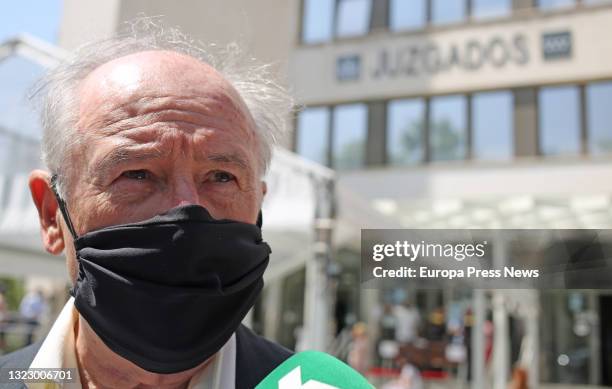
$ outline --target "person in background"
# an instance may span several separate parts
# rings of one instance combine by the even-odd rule
[[[492,313],[489,312],[486,319],[484,323],[483,329],[485,338],[485,363],[488,365],[492,359],[494,343],[494,326],[493,322]]]
[[[524,368],[516,366],[513,372],[511,381],[508,386],[508,389],[529,389],[528,382],[528,377],[527,372]]]
[[[418,369],[413,365],[409,363],[404,363],[401,370],[400,374],[398,378],[385,384],[381,389],[423,389],[424,387],[422,378],[420,373]]]
[[[352,341],[349,347],[348,360],[348,364],[354,369],[363,374],[365,374],[369,366],[369,346],[368,342],[367,329],[365,323],[359,322],[352,326]]]
[[[397,323],[397,318],[394,311],[395,311],[394,306],[390,304],[385,304],[383,308],[382,314],[380,318],[381,340],[395,340]]]
[[[474,315],[472,310],[470,306],[465,312],[464,317],[464,330],[465,342],[467,354],[467,379],[471,381],[471,374],[472,352],[471,344],[472,340],[472,332],[474,321]]]
[[[25,346],[33,343],[34,334],[40,323],[41,319],[47,311],[48,307],[42,290],[35,290],[26,294],[21,301],[19,309],[20,315],[25,324],[27,324],[27,332]]]
[[[417,337],[421,318],[417,309],[410,302],[406,301],[403,305],[398,305],[394,307],[394,314],[396,318],[395,338],[399,343],[406,344],[412,343]]]
[[[446,323],[444,310],[442,307],[438,307],[430,313],[428,320],[427,333],[427,339],[431,341],[439,341],[444,340],[446,333]]]

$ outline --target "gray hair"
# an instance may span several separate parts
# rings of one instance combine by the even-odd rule
[[[139,18],[129,24],[130,29],[111,38],[90,43],[75,50],[74,55],[49,71],[45,77],[39,82],[33,95],[39,108],[43,128],[42,149],[42,160],[51,173],[57,175],[58,191],[64,198],[66,194],[66,173],[70,168],[68,157],[70,153],[79,143],[79,137],[74,126],[78,120],[78,88],[81,82],[95,69],[105,63],[124,56],[144,51],[157,50],[167,50],[190,56],[212,66],[235,88],[244,101],[254,120],[256,127],[255,131],[261,146],[261,162],[264,173],[268,169],[272,156],[273,147],[280,141],[286,132],[288,119],[293,108],[293,101],[286,89],[277,83],[271,75],[272,66],[259,64],[254,58],[246,56],[236,43],[221,47],[211,43],[205,48],[200,42],[196,42],[176,28],[166,28],[159,23],[157,18]]]

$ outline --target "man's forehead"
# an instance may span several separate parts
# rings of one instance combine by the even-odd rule
[[[209,65],[192,57],[171,51],[143,51],[112,60],[98,67],[84,79],[79,88],[79,96],[80,104],[79,111],[81,120],[95,112],[100,113],[100,107],[113,107],[129,105],[155,97],[174,97],[185,100],[194,99],[211,100],[220,101],[227,108],[238,111],[249,120],[249,115],[246,107],[236,91],[222,75]]]

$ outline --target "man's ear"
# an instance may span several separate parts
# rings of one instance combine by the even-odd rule
[[[42,170],[34,170],[29,177],[29,186],[33,200],[38,211],[42,238],[45,249],[50,253],[56,255],[61,253],[65,246],[60,220],[60,214],[57,200],[50,186],[50,174]]]

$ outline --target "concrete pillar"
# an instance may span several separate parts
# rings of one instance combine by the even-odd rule
[[[366,150],[366,166],[378,166],[383,165],[386,161],[386,107],[385,102],[374,102],[369,104],[368,124],[368,128]]]
[[[335,212],[334,181],[323,181],[315,183],[316,209],[314,223],[315,237],[313,258],[309,259],[306,264],[304,315],[304,347],[322,351],[326,351],[332,337],[332,303],[336,295],[334,285],[328,280],[328,268],[332,260],[332,233],[334,225]]]
[[[485,345],[484,326],[486,311],[485,291],[481,289],[475,289],[473,292],[473,312],[474,318],[471,343],[472,352],[471,375],[472,376],[471,389],[485,389]]]
[[[493,293],[493,315],[494,333],[493,356],[493,369],[494,373],[493,386],[494,389],[506,389],[509,377],[510,365],[510,345],[509,318],[505,302],[505,290],[495,290]],[[507,262],[508,248],[505,238],[499,233],[494,235],[493,254],[492,260],[495,269],[502,269]]]
[[[493,301],[494,344],[493,345],[493,389],[506,389],[509,377],[510,363],[510,351],[508,314],[505,305],[504,292],[498,290],[494,292]]]
[[[514,13],[520,13],[535,7],[535,1],[537,0],[513,0],[512,3]]]
[[[264,298],[264,303],[265,309],[263,321],[263,330],[265,338],[273,339],[277,339],[278,333],[278,327],[281,321],[282,287],[282,279],[278,279],[267,283]]]
[[[529,300],[530,304],[527,310],[525,335],[528,339],[528,359],[524,365],[527,369],[528,375],[528,388],[538,388],[540,381],[540,368],[539,364],[540,358],[539,350],[540,346],[539,325],[539,291],[532,290],[527,292],[530,296]]]
[[[373,0],[372,5],[372,11],[370,25],[370,30],[373,31],[378,30],[382,30],[386,29],[389,23],[388,19],[389,11],[389,0]]]
[[[538,135],[537,94],[535,88],[522,88],[514,90],[514,125],[515,131],[514,136],[515,152],[515,156],[522,157],[537,156],[539,147]]]
[[[376,349],[376,341],[379,337],[380,333],[379,322],[380,317],[379,312],[375,311],[381,306],[381,294],[379,289],[365,289],[361,288],[360,305],[360,320],[366,324],[369,343],[370,361],[373,361],[376,357],[377,350]]]
[[[324,351],[329,343],[328,324],[330,319],[329,312],[329,300],[324,262],[317,258],[311,258],[306,265],[305,295],[304,314],[304,345],[306,349],[312,349]]]

